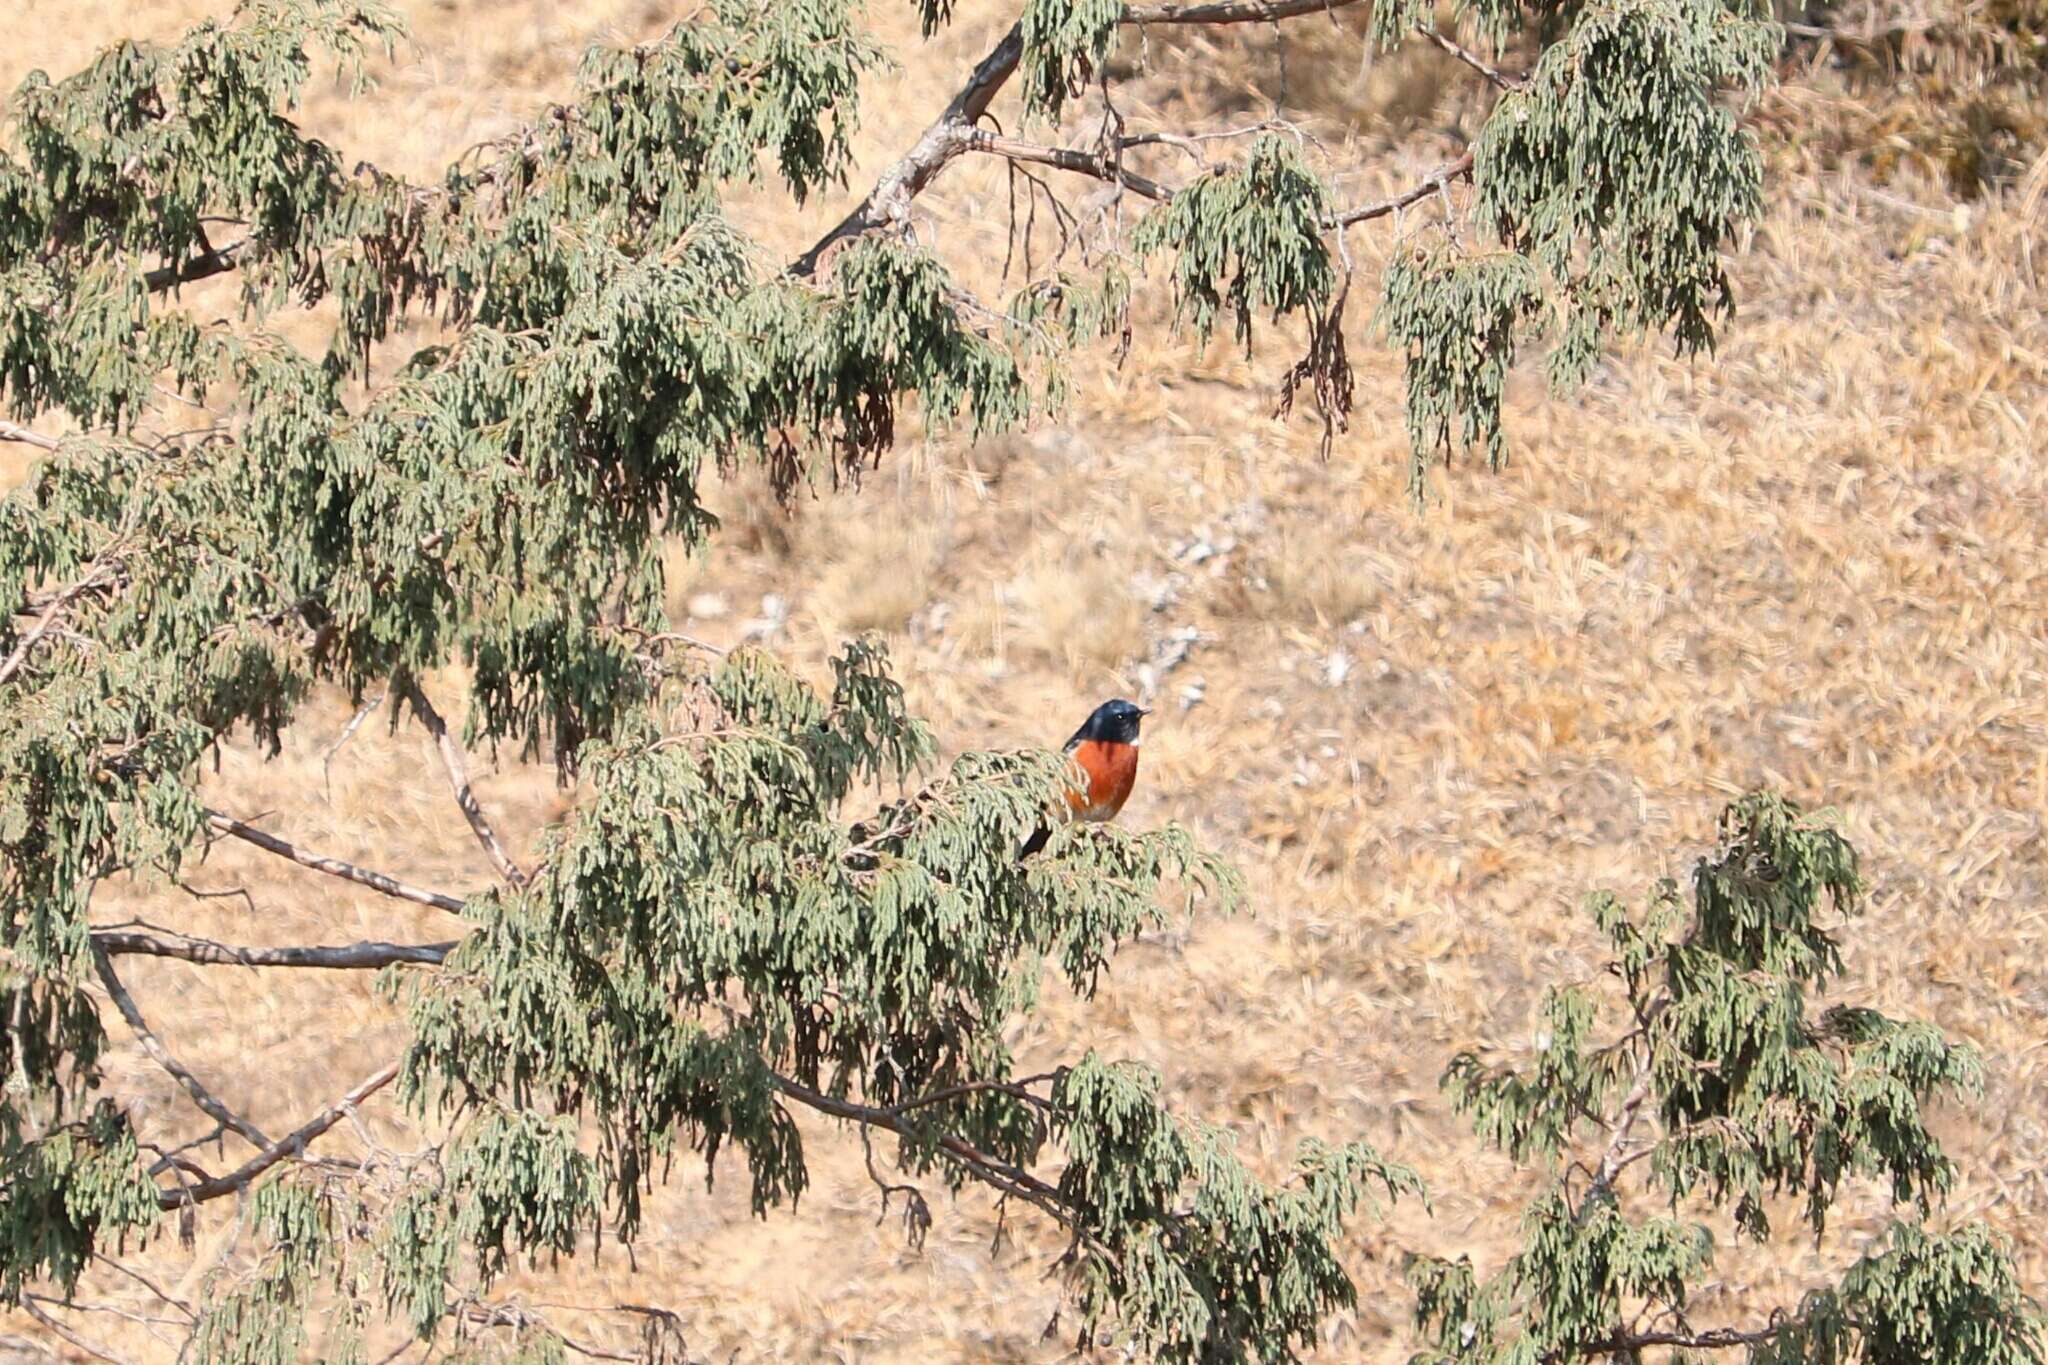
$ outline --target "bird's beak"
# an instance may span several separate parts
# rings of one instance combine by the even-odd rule
[[[1138,713],[1141,718],[1153,714],[1153,708],[1139,708]]]

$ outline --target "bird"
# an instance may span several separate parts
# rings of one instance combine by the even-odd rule
[[[1115,698],[1101,703],[1065,743],[1064,752],[1075,760],[1086,776],[1086,787],[1075,786],[1066,793],[1069,818],[1092,822],[1107,822],[1117,815],[1133,791],[1138,764],[1141,719],[1151,712],[1125,699]],[[1019,849],[1020,861],[1041,849],[1051,835],[1050,823],[1041,824]]]

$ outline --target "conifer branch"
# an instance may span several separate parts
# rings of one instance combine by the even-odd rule
[[[244,1188],[255,1178],[288,1157],[301,1155],[308,1144],[326,1132],[367,1098],[391,1082],[399,1071],[399,1062],[391,1062],[369,1076],[299,1128],[271,1145],[240,1167],[226,1174],[158,1193],[158,1208],[170,1211],[218,1198]]]
[[[272,1140],[252,1124],[237,1115],[207,1089],[191,1071],[178,1062],[152,1030],[113,969],[107,950],[96,941],[94,955],[95,968],[103,985],[146,1053],[185,1089],[199,1109],[226,1129],[239,1135],[260,1151],[272,1145]]]
[[[446,724],[415,679],[407,678],[402,685],[405,696],[434,741],[453,789],[456,801],[481,846],[500,875],[516,889],[525,886],[526,875],[506,851],[476,799],[467,774],[464,754],[449,732]]]
[[[232,965],[250,967],[341,969],[378,969],[392,965],[439,965],[458,944],[454,940],[425,944],[403,944],[366,940],[351,944],[266,947],[237,946],[187,936],[165,937],[143,932],[120,930],[94,930],[91,936],[96,950],[105,955],[145,955],[185,961],[200,965]]]
[[[458,898],[413,886],[381,873],[338,859],[305,851],[284,840],[228,816],[209,810],[206,818],[213,829],[242,840],[305,867],[365,886],[389,896],[457,913],[462,910],[464,902]]]

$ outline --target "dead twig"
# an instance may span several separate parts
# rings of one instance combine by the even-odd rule
[[[457,913],[463,909],[463,899],[412,886],[389,876],[342,860],[302,850],[284,840],[211,809],[207,813],[208,824],[216,831],[242,840],[305,867],[368,887],[385,895]]]
[[[449,732],[445,723],[415,679],[407,678],[402,685],[403,694],[433,739],[454,792],[456,802],[485,853],[503,879],[516,888],[525,886],[526,875],[506,851],[475,797],[466,769],[465,756]]]
[[[147,1054],[182,1086],[200,1110],[228,1130],[234,1132],[260,1150],[271,1146],[271,1140],[256,1127],[235,1113],[209,1091],[192,1072],[176,1060],[152,1030],[115,972],[106,950],[96,940],[94,956],[95,968],[103,985]]]

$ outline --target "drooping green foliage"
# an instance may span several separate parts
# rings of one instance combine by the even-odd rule
[[[1406,413],[1412,448],[1411,485],[1420,497],[1430,455],[1440,453],[1447,461],[1452,453],[1454,423],[1463,446],[1480,446],[1494,466],[1502,461],[1501,403],[1521,331],[1540,321],[1545,303],[1533,263],[1525,256],[1506,251],[1467,256],[1451,244],[1404,253],[1389,266],[1379,317],[1380,324],[1405,353],[1407,384]]]
[[[1253,320],[1258,313],[1317,315],[1327,303],[1336,276],[1323,236],[1331,202],[1328,189],[1307,165],[1294,141],[1275,133],[1256,138],[1244,165],[1202,177],[1142,220],[1132,235],[1133,252],[1141,258],[1168,250],[1176,320],[1186,317],[1204,341],[1211,335],[1218,312],[1227,306],[1232,314],[1236,338],[1250,353]]]
[[[734,185],[773,187],[799,209],[846,181],[863,80],[886,62],[851,0],[708,0],[651,43],[591,51],[572,100],[415,183],[303,135],[291,111],[312,78],[397,42],[394,11],[348,0],[250,0],[170,44],[121,43],[77,75],[24,83],[0,148],[0,407],[64,435],[0,505],[0,699],[0,1300],[75,1284],[94,1254],[231,1193],[248,1212],[252,1262],[205,1280],[187,1354],[219,1363],[362,1358],[369,1304],[460,1360],[496,1331],[504,1359],[561,1360],[567,1341],[530,1313],[483,1297],[516,1264],[639,1234],[643,1199],[686,1149],[770,1215],[809,1187],[801,1111],[881,1136],[905,1181],[989,1188],[1052,1219],[1069,1239],[1080,1334],[1169,1360],[1294,1359],[1354,1297],[1342,1250],[1360,1204],[1419,1192],[1413,1175],[1362,1145],[1305,1144],[1286,1183],[1259,1180],[1223,1131],[1167,1110],[1157,1078],[1094,1053],[1022,1076],[1005,1039],[1051,977],[1085,1000],[1118,947],[1200,900],[1236,906],[1238,878],[1180,829],[1063,828],[1028,862],[1014,851],[1075,776],[1053,753],[940,753],[873,641],[850,642],[815,683],[755,648],[711,661],[667,627],[664,553],[714,545],[705,481],[758,469],[780,494],[858,479],[891,448],[905,414],[975,436],[1017,426],[1062,396],[1075,349],[1131,335],[1135,264],[1159,260],[1179,319],[1208,339],[1223,311],[1248,351],[1257,315],[1302,318],[1313,337],[1285,392],[1308,380],[1327,419],[1349,405],[1335,199],[1306,139],[1270,131],[1147,214],[1117,250],[1066,253],[994,315],[907,233],[859,231],[815,277],[772,261],[721,202]],[[324,1166],[296,1147],[260,1153],[256,1176],[206,1180],[195,1155],[152,1152],[96,1089],[104,1031],[87,983],[95,890],[115,878],[149,891],[177,879],[222,825],[200,790],[203,760],[243,736],[275,752],[316,689],[408,695],[451,667],[470,680],[462,742],[507,743],[574,784],[533,868],[457,899],[468,930],[438,969],[389,979],[409,1029],[395,1092],[438,1145]],[[1755,198],[1753,155],[1712,101],[1719,84],[1754,82],[1759,26],[1740,15],[1640,1],[1578,9],[1522,94],[1500,104],[1477,148],[1479,206],[1506,251],[1398,253],[1382,317],[1409,354],[1409,421],[1418,452],[1500,442],[1499,399],[1516,343],[1553,297],[1566,304],[1565,374],[1613,331],[1670,325],[1691,346],[1725,286],[1714,253]],[[1845,1010],[1802,1024],[1833,947],[1802,928],[1801,887],[1845,885],[1816,853],[1811,876],[1758,903],[1733,882],[1703,887],[1698,933],[1676,945],[1613,916],[1609,937],[1668,998],[1638,1043],[1669,1138],[1649,1168],[1673,1194],[1736,1202],[1741,1227],[1762,1236],[1767,1193],[1805,1191],[1816,1231],[1841,1179],[1875,1173],[1923,1207],[1951,1178],[1919,1105],[1972,1076],[1969,1059],[1927,1030]],[[1565,991],[1552,1004],[1553,1053],[1527,1078],[1470,1070],[1465,1097],[1489,1135],[1523,1158],[1554,1154],[1627,1087],[1630,1052],[1598,1049],[1591,999]],[[1552,1334],[1590,1330],[1630,1296],[1678,1296],[1707,1253],[1691,1226],[1585,1215],[1565,1194],[1531,1211],[1531,1239],[1569,1254],[1590,1295],[1547,1309]],[[1019,9],[1016,60],[1026,113],[1052,126],[1106,74],[1123,6],[1099,0],[1030,0]],[[1865,1322],[2004,1312],[2010,1276],[1957,1281],[1949,1242],[1888,1252],[1910,1296],[1889,1309],[1876,1271],[1801,1319],[1816,1341],[1851,1340]],[[1438,1298],[1507,1325],[1544,1262],[1498,1291],[1443,1269]],[[311,354],[270,329],[280,310],[324,306],[335,325]],[[191,306],[185,289],[229,275],[241,315]],[[919,1186],[887,1184],[917,1237],[932,1215]],[[1667,172],[1640,164],[1667,137],[1690,139]],[[1520,14],[1492,4],[1471,14],[1504,33]],[[396,353],[424,321],[443,328],[434,344]],[[951,17],[946,0],[920,0],[928,31]],[[1710,1047],[1741,1065],[1699,1074]]]
[[[1808,1003],[1842,967],[1827,917],[1856,914],[1862,893],[1854,850],[1836,833],[1776,796],[1753,795],[1723,812],[1719,850],[1695,869],[1690,915],[1670,882],[1658,886],[1640,915],[1606,893],[1591,897],[1586,908],[1614,955],[1609,969],[1623,983],[1625,1032],[1596,1043],[1601,1002],[1589,988],[1556,989],[1546,1002],[1536,1064],[1525,1071],[1488,1065],[1469,1052],[1451,1062],[1444,1085],[1484,1138],[1518,1162],[1540,1160],[1557,1176],[1524,1217],[1522,1248],[1499,1274],[1481,1282],[1467,1260],[1417,1258],[1411,1269],[1420,1322],[1435,1340],[1418,1361],[1464,1363],[1635,1357],[1646,1347],[1746,1347],[1754,1363],[1827,1365],[1854,1360],[1928,1364],[1969,1359],[2010,1365],[2041,1360],[2041,1322],[2019,1287],[2008,1249],[1979,1223],[1936,1234],[1924,1222],[1893,1221],[1890,1250],[1865,1254],[1836,1286],[1811,1293],[1796,1312],[1759,1329],[1693,1329],[1686,1317],[1688,1290],[1713,1265],[1713,1232],[1686,1212],[1726,1212],[1738,1236],[1769,1238],[1768,1199],[1803,1193],[1805,1224],[1818,1238],[1845,1177],[1872,1178],[1925,1221],[1949,1187],[1954,1171],[1925,1125],[1925,1105],[1942,1095],[1974,1091],[1976,1058],[1932,1027],[1837,1004],[1815,1014]],[[1623,1197],[1633,1168],[1673,1214],[1637,1217]]]
[[[1562,386],[1585,379],[1612,334],[1670,327],[1681,355],[1712,345],[1712,316],[1732,308],[1732,293],[1718,253],[1737,225],[1761,208],[1761,163],[1756,148],[1718,97],[1723,90],[1753,91],[1766,81],[1783,35],[1777,26],[1723,0],[1621,0],[1583,7],[1563,40],[1547,48],[1522,87],[1504,94],[1474,146],[1479,215],[1508,246],[1542,264],[1557,286],[1566,319],[1561,342],[1550,358],[1552,380]]]
[[[1026,115],[1043,115],[1057,125],[1064,102],[1083,93],[1090,78],[1098,72],[1114,39],[1123,7],[1122,0],[1026,0],[1018,22],[1023,51],[1023,99]]]

